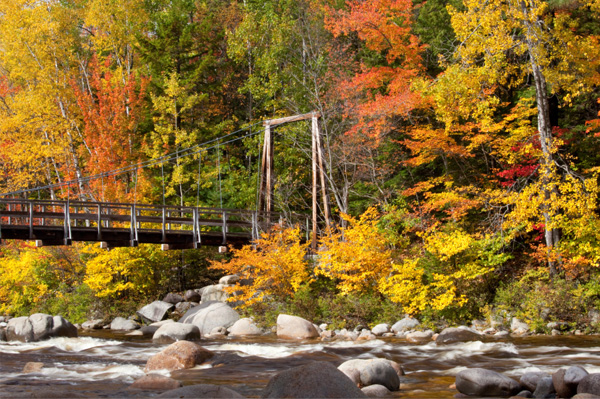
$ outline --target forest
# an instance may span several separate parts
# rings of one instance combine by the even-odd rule
[[[80,322],[93,315],[126,314],[170,291],[200,287],[227,273],[237,273],[252,283],[236,289],[243,311],[265,321],[282,311],[341,325],[371,324],[407,313],[430,323],[466,321],[508,311],[543,332],[547,321],[559,321],[593,332],[589,314],[600,307],[600,229],[598,174],[600,170],[600,0],[0,0],[0,193],[9,198],[62,199],[256,209],[263,120],[318,111],[325,177],[334,228],[328,229],[321,215],[317,256],[305,257],[309,247],[299,226],[281,226],[252,245],[221,255],[211,248],[165,252],[153,245],[105,250],[91,244],[37,248],[30,242],[4,241],[0,249],[0,314],[22,315],[41,310]],[[310,120],[277,126],[274,133],[274,209],[285,214],[311,214]]]

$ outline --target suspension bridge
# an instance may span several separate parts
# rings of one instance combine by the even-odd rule
[[[0,240],[34,240],[37,246],[68,245],[75,241],[98,242],[105,248],[136,246],[141,243],[160,244],[164,250],[198,248],[202,246],[217,246],[225,252],[227,245],[238,247],[255,241],[263,233],[284,220],[281,214],[273,211],[273,142],[271,136],[271,127],[283,123],[313,118],[313,244],[316,244],[316,188],[317,176],[320,171],[324,206],[329,221],[322,163],[318,163],[314,156],[322,150],[314,148],[318,143],[317,113],[310,113],[291,117],[264,121],[264,136],[258,189],[256,210],[232,209],[210,207],[161,205],[91,201],[24,199],[14,197],[18,195],[26,195],[36,191],[61,188],[66,184],[75,184],[137,170],[141,167],[160,165],[173,158],[171,154],[139,164],[74,181],[0,194],[11,198],[0,198]],[[177,157],[199,154],[209,148],[206,143],[178,151]],[[222,145],[220,141],[233,133],[219,139],[217,146]],[[258,133],[252,132],[242,138]]]

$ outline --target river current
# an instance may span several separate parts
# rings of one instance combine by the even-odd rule
[[[370,341],[307,341],[299,342],[279,340],[274,335],[250,339],[201,340],[199,344],[217,354],[211,365],[202,365],[192,369],[164,373],[186,385],[205,383],[225,385],[248,397],[259,397],[271,377],[281,371],[313,361],[326,361],[338,365],[349,359],[388,358],[401,364],[407,374],[402,379],[401,390],[389,397],[416,398],[451,398],[458,392],[451,388],[457,373],[465,368],[480,367],[497,371],[516,379],[527,371],[542,371],[552,373],[565,366],[580,365],[591,373],[600,372],[600,336],[535,336],[498,341],[492,340],[439,345],[434,342],[423,345],[411,344],[400,338],[387,338]],[[129,384],[144,375],[143,369],[148,358],[166,347],[150,340],[102,331],[84,333],[78,338],[56,338],[36,343],[0,342],[0,397],[121,397],[152,397],[159,393],[128,390]],[[44,368],[34,373],[22,373],[27,362],[42,362]]]

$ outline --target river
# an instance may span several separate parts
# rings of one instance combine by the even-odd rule
[[[401,390],[389,397],[416,398],[452,398],[457,391],[448,387],[454,382],[456,373],[468,367],[480,367],[495,370],[517,379],[526,371],[542,371],[552,373],[564,366],[580,365],[591,373],[600,372],[600,336],[535,336],[497,341],[478,341],[437,346],[434,342],[423,345],[410,344],[400,338],[389,338],[358,342],[342,341],[323,342],[319,341],[296,342],[279,340],[274,335],[250,339],[201,340],[199,344],[217,354],[212,364],[170,373],[171,377],[182,381],[184,385],[204,383],[223,384],[249,397],[259,397],[271,376],[280,371],[316,360],[331,362],[336,365],[353,358],[388,358],[402,365],[406,373],[402,380]],[[150,397],[158,394],[154,392],[126,390],[132,382],[144,375],[143,369],[148,358],[166,347],[148,340],[107,331],[83,332],[79,338],[58,338],[36,343],[0,342],[0,397],[82,397]],[[42,362],[45,366],[38,372],[22,374],[23,367],[29,362]]]

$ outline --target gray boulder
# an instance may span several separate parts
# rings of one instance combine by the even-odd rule
[[[582,378],[578,385],[577,390],[577,394],[591,394],[600,396],[600,373],[592,373]]]
[[[376,385],[372,385],[368,386],[362,388],[361,391],[369,397],[375,397],[373,398],[382,397],[389,397],[393,396],[392,392],[389,390],[384,386],[375,384]]]
[[[220,327],[229,328],[240,318],[238,313],[226,304],[221,302],[213,301],[211,302],[204,303],[189,310],[180,320],[181,323],[192,324],[196,325],[200,330],[202,336],[210,334],[215,327]]]
[[[583,367],[579,366],[572,366],[567,368],[565,372],[563,382],[566,387],[574,394],[577,392],[577,388],[580,382],[589,374]]]
[[[139,316],[144,320],[151,323],[160,321],[165,319],[169,311],[174,308],[174,304],[164,301],[155,301],[143,307],[135,313]]]
[[[271,378],[263,393],[263,398],[366,398],[367,396],[343,373],[330,363],[326,362],[313,362],[301,366],[289,369],[279,373]]]
[[[190,341],[198,340],[202,337],[199,328],[192,324],[187,324],[175,322],[165,324],[159,327],[155,332],[152,339],[160,343],[171,343],[175,341],[185,340]]]
[[[434,333],[432,330],[428,330],[424,331],[417,331],[406,334],[406,340],[411,343],[421,344],[430,342],[432,340]]]
[[[413,329],[419,325],[420,323],[418,320],[411,317],[406,316],[405,318],[395,323],[391,328],[394,333],[404,332]]]
[[[521,385],[512,379],[494,371],[480,368],[473,368],[464,370],[458,373],[456,377],[456,388],[460,393],[472,396],[492,397],[497,396],[511,396],[521,391]]]
[[[6,332],[6,330],[2,328],[0,328],[0,342],[4,342],[7,341]]]
[[[521,376],[520,381],[519,379],[520,384],[528,390],[532,392],[536,390],[538,383],[542,378],[550,377],[550,375],[544,372],[527,372]]]
[[[537,387],[533,393],[533,398],[546,398],[555,397],[556,390],[553,384],[553,377],[544,377],[538,381]]]
[[[513,317],[511,321],[511,326],[510,328],[512,333],[521,335],[526,333],[529,332],[530,328],[528,324],[515,317]]]
[[[382,385],[391,391],[398,391],[400,384],[400,376],[405,374],[400,365],[393,361],[386,359],[352,359],[341,364],[338,368],[341,371],[356,384],[359,386]]]
[[[101,329],[104,325],[103,319],[92,319],[94,320],[89,320],[83,323],[82,326],[83,329],[89,329],[93,330],[97,329]]]
[[[184,294],[184,300],[187,302],[200,302],[201,298],[201,295],[195,290],[187,290]]]
[[[224,386],[209,384],[199,384],[197,385],[191,385],[176,389],[164,392],[156,397],[161,398],[246,398],[234,390],[233,390]]]
[[[443,330],[438,336],[436,340],[436,344],[446,344],[458,342],[463,342],[476,341],[481,340],[482,334],[474,330],[467,327],[456,327],[458,328],[451,327]]]
[[[219,284],[224,285],[233,285],[240,281],[240,279],[238,275],[226,275],[228,276],[224,276],[219,280]]]
[[[132,320],[126,319],[122,317],[117,317],[111,322],[110,326],[110,330],[119,330],[128,331],[135,330],[140,328],[139,324]]]
[[[374,327],[373,328],[371,331],[375,336],[380,336],[390,331],[390,326],[387,324],[379,324]]]
[[[229,336],[245,336],[260,335],[264,332],[255,324],[252,319],[248,318],[242,318],[234,323],[229,329]]]
[[[61,316],[53,316],[53,324],[52,329],[51,336],[56,337],[77,337],[78,335],[76,326],[72,324]]]
[[[279,338],[290,339],[308,339],[317,338],[320,336],[318,331],[312,323],[300,317],[283,314],[279,314],[277,320],[277,335]]]
[[[77,337],[77,328],[66,320],[60,316],[53,316],[38,313],[27,317],[26,316],[14,318],[9,321],[6,330],[6,337],[8,341],[15,340],[25,342],[32,342],[61,336],[72,337]]]
[[[215,285],[210,285],[202,288],[201,303],[204,303],[213,301],[226,302],[230,295],[224,290],[225,286],[224,284],[217,284]]]
[[[169,293],[163,298],[163,302],[165,302],[175,305],[178,303],[183,301],[184,300],[182,296],[176,293]]]

